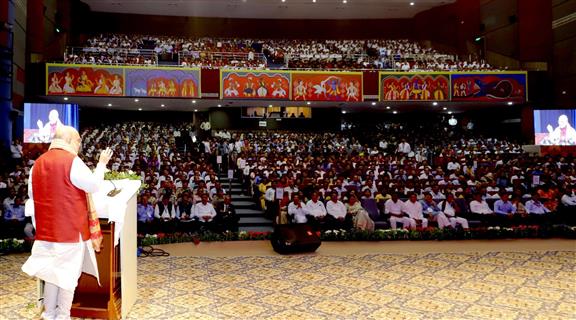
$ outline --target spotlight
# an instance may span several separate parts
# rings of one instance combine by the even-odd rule
[[[267,106],[270,108],[272,108],[274,106],[271,104]]]
[[[138,111],[142,111],[142,108],[138,108]]]
[[[393,114],[397,114],[397,111],[393,111]]]
[[[449,111],[448,114],[452,114],[452,111]]]
[[[220,104],[216,105],[219,107],[222,107],[222,105]]]
[[[107,106],[110,107],[113,105],[110,103],[109,102]]]
[[[389,110],[392,108],[390,106],[386,106],[386,109]]]
[[[161,104],[161,107],[165,107],[165,105],[163,104]]]
[[[416,4],[414,2],[410,2],[410,6],[414,6]]]
[[[513,105],[513,102],[509,101],[508,103],[507,101],[507,105]]]
[[[447,110],[447,107],[443,107],[443,110]]]
[[[347,112],[344,110],[342,110],[342,114],[346,114]]]
[[[139,99],[134,99],[134,102],[139,102]]]
[[[311,105],[311,102],[307,102],[307,105]]]
[[[63,99],[64,101],[68,101],[70,99],[68,97],[64,97]]]
[[[197,112],[199,110],[195,109],[194,108],[194,112]]]
[[[433,106],[437,106],[438,104],[438,102],[433,102],[432,104]]]
[[[342,3],[345,4],[347,3],[347,0],[343,0]]]
[[[374,106],[376,105],[376,102],[372,102],[371,105]]]
[[[192,103],[195,104],[196,102],[196,100],[192,100]]]

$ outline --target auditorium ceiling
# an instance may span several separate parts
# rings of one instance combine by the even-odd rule
[[[262,19],[374,19],[411,18],[418,13],[434,7],[456,2],[453,0],[314,0],[194,0],[83,0],[94,11],[133,14],[177,16],[200,17],[235,18]]]

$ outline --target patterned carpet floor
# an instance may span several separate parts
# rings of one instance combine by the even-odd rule
[[[168,257],[139,259],[139,298],[129,315],[130,319],[375,319],[576,319],[576,251],[539,251],[530,252],[437,253],[423,254],[369,254],[345,256],[327,256],[317,255],[249,257]],[[21,272],[20,268],[27,255],[0,256],[0,319],[38,319],[38,312],[32,304],[35,296],[36,282]]]

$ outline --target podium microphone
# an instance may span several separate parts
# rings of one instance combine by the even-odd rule
[[[114,189],[108,192],[107,195],[109,197],[113,197],[121,193],[122,189],[117,189],[115,185],[112,181],[113,180],[107,180],[110,181],[113,186]]]

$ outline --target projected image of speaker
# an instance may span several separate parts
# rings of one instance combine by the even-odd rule
[[[42,103],[25,103],[24,108],[24,134],[23,143],[50,143],[55,133],[56,129],[59,125],[66,125],[75,127],[78,131],[79,108],[77,104],[64,104]]]
[[[288,225],[277,225],[272,234],[271,243],[275,252],[282,254],[287,254],[313,252],[317,250],[321,243],[319,232],[313,230],[309,225],[303,224],[292,224]]]

